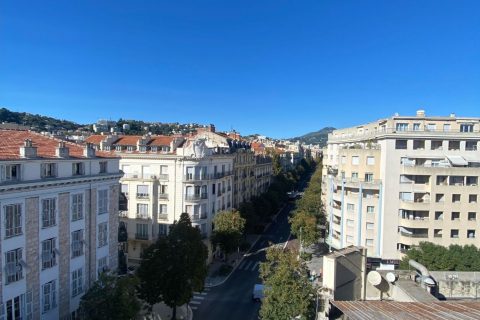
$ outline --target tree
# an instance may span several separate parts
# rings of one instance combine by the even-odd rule
[[[308,278],[308,273],[306,268],[296,257],[296,253],[289,251],[285,251],[273,247],[267,250],[267,261],[260,264],[260,273],[266,289],[264,299],[260,311],[260,317],[264,320],[271,320],[296,319],[307,319],[311,318],[314,313],[314,290],[312,285]]]
[[[208,255],[207,248],[203,242],[202,237],[198,228],[193,227],[188,213],[182,213],[178,222],[175,222],[171,227],[168,236],[157,240],[157,242],[146,249],[142,257],[142,261],[137,272],[140,282],[138,289],[140,297],[152,306],[157,303],[162,302],[173,309],[172,315],[172,319],[176,319],[176,307],[184,304],[190,301],[193,296],[193,292],[202,290],[207,273],[206,260]]]
[[[319,231],[317,227],[317,218],[314,216],[309,214],[304,211],[297,211],[289,220],[291,227],[291,233],[300,238],[301,245],[309,246],[317,242],[320,236]]]
[[[240,212],[235,210],[236,211],[226,211],[220,212],[214,217],[214,221],[215,229],[213,232],[211,239],[213,245],[219,245],[220,247],[225,253],[227,255],[235,251],[240,245],[245,227],[246,220],[240,215]]]
[[[81,299],[80,308],[80,312],[84,318],[92,320],[103,320],[114,319],[125,320],[134,319],[137,314],[140,310],[141,305],[135,294],[135,287],[138,279],[130,277],[124,277],[120,278],[103,272],[98,279]]]

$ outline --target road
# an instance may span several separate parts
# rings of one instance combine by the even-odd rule
[[[293,204],[289,203],[281,211],[277,217],[277,221],[272,223],[252,249],[251,254],[245,257],[244,259],[226,282],[219,286],[211,288],[206,288],[203,292],[195,294],[190,304],[193,310],[194,320],[249,320],[258,319],[258,313],[261,303],[252,301],[252,290],[255,283],[260,283],[259,276],[259,263],[265,260],[265,248],[269,246],[269,242],[276,244],[285,242],[288,238],[290,233],[290,226],[288,223],[288,215],[293,208]]]

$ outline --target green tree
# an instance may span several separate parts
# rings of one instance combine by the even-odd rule
[[[260,274],[266,288],[265,295],[260,311],[260,317],[264,320],[269,320],[298,319],[310,319],[314,312],[314,290],[312,285],[308,278],[308,273],[306,268],[296,257],[296,253],[289,251],[285,251],[273,247],[267,250],[266,262],[261,263],[260,268]]]
[[[171,226],[168,236],[157,240],[157,242],[146,249],[143,255],[141,264],[137,272],[140,282],[138,289],[140,297],[144,300],[151,306],[162,301],[168,306],[173,308],[172,319],[176,319],[176,307],[184,304],[190,301],[193,296],[193,292],[202,290],[207,273],[206,261],[208,253],[199,230],[192,226],[190,218],[187,213],[182,213],[180,219]]]
[[[297,211],[293,216],[288,219],[291,225],[291,233],[301,240],[301,245],[305,246],[309,246],[317,242],[320,236],[319,231],[317,227],[317,218],[303,211]]]
[[[211,239],[213,245],[219,245],[220,247],[225,253],[227,255],[235,251],[240,245],[244,231],[245,227],[246,220],[241,216],[240,212],[235,210],[236,211],[224,211],[219,213],[215,215],[214,220],[214,224],[215,228],[212,235]]]
[[[81,299],[80,308],[80,312],[84,318],[92,320],[107,320],[112,319],[127,320],[134,319],[140,310],[141,305],[135,294],[135,287],[137,283],[137,278],[125,277],[120,278],[103,272],[98,279]]]

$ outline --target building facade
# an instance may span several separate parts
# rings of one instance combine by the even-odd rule
[[[102,152],[97,152],[89,145],[84,147],[71,143],[67,143],[27,131],[0,130],[0,168],[1,172],[0,195],[1,226],[0,231],[0,275],[1,279],[0,302],[0,319],[75,319],[81,297],[97,278],[99,273],[108,269],[116,271],[118,264],[118,248],[117,241],[119,180],[121,176],[118,159]]]
[[[329,136],[323,167],[324,185],[324,198],[329,225],[328,241],[333,248],[343,248],[349,245],[359,245],[367,247],[370,260],[385,264],[397,263],[404,251],[424,240],[446,246],[453,244],[479,246],[477,213],[478,209],[477,199],[480,195],[478,183],[480,172],[480,126],[478,118],[460,118],[453,114],[447,117],[427,117],[422,109],[414,116],[396,116],[364,125],[334,131]]]

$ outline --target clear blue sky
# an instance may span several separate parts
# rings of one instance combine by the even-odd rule
[[[0,3],[0,105],[14,110],[43,114],[84,123],[93,122],[100,118],[113,119],[124,118],[168,122],[214,123],[221,130],[235,129],[243,134],[261,133],[274,137],[290,137],[317,130],[325,126],[346,127],[395,114],[414,114],[417,108],[424,108],[429,115],[446,115],[452,112],[466,116],[480,116],[480,1],[404,0],[400,1],[332,0],[292,1],[272,0],[120,1],[37,1],[5,0]]]

